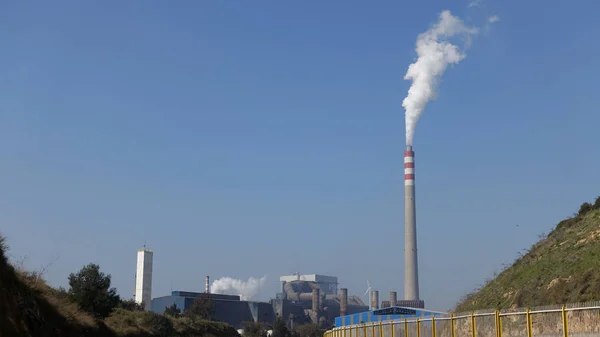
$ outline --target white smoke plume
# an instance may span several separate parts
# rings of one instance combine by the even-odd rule
[[[471,35],[476,34],[478,29],[468,27],[458,18],[452,15],[450,11],[444,10],[439,17],[439,21],[424,33],[419,34],[416,44],[417,60],[410,65],[404,79],[413,81],[407,96],[403,101],[402,105],[405,109],[406,135],[406,144],[412,146],[415,128],[418,120],[428,102],[435,98],[437,85],[441,77],[449,64],[457,64],[467,56],[456,46],[446,40],[452,37],[459,36],[466,38],[466,44],[469,44]]]
[[[259,278],[250,277],[247,281],[232,278],[230,277],[224,277],[213,281],[210,292],[218,294],[239,295],[242,300],[250,300],[259,294],[261,288],[263,287],[266,280],[266,276]]]

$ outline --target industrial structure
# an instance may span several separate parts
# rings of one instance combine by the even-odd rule
[[[137,257],[137,264],[135,282],[135,293],[134,298],[136,303],[143,305],[145,310],[151,310],[152,294],[152,279],[153,257],[153,252],[145,247],[145,244],[143,248],[138,250]]]
[[[398,320],[433,317],[448,317],[448,312],[434,311],[416,307],[414,306],[402,306],[398,304],[406,301],[397,301],[397,292],[391,290],[389,300],[379,302],[379,292],[376,290],[371,290],[371,308],[367,311],[341,314],[333,320],[336,328],[338,327],[354,325],[373,322],[383,322],[391,320]],[[416,304],[414,302],[410,304]]]
[[[406,219],[406,260],[407,264],[405,294],[405,300],[397,300],[397,292],[391,291],[389,300],[380,302],[379,291],[369,288],[370,296],[368,306],[357,296],[349,296],[347,288],[338,288],[338,277],[317,274],[302,275],[298,273],[280,277],[281,289],[270,302],[250,301],[243,301],[239,295],[211,294],[210,277],[205,278],[204,292],[172,291],[170,295],[152,299],[152,284],[153,252],[145,248],[138,250],[137,259],[135,301],[144,304],[144,309],[159,313],[163,313],[167,307],[175,306],[183,312],[189,309],[198,298],[207,297],[213,302],[214,311],[211,318],[215,320],[225,322],[238,329],[243,328],[246,321],[262,322],[270,324],[279,316],[291,325],[295,323],[315,323],[322,327],[350,325],[366,322],[413,317],[424,317],[447,314],[423,309],[424,302],[419,299],[417,270],[414,192],[414,154],[409,146],[405,155]]]
[[[411,146],[407,146],[404,155],[404,173],[405,195],[405,261],[404,284],[404,299],[402,306],[418,308],[424,308],[424,302],[420,300],[419,291],[418,266],[417,247],[416,207],[415,192],[415,167],[414,152]]]
[[[210,300],[214,303],[214,313],[212,317],[213,320],[225,322],[231,325],[237,329],[243,328],[244,322],[250,321],[272,323],[275,318],[273,307],[269,302],[242,301],[239,296],[235,295],[213,294],[202,292],[172,291],[170,295],[154,298],[152,301],[152,311],[156,313],[163,313],[167,307],[174,305],[183,312],[191,307],[195,299],[205,296],[209,296]]]
[[[210,294],[210,285],[208,275],[205,280],[204,292],[172,291],[170,295],[154,298],[151,302],[151,311],[162,314],[166,308],[174,305],[183,312],[191,307],[195,300],[204,296],[209,296],[210,300],[214,302],[214,311],[213,319],[228,323],[237,329],[242,328],[246,321],[262,322],[271,324],[277,316],[282,317],[287,323],[316,323],[323,327],[332,325],[336,317],[362,312],[370,309],[356,296],[349,296],[346,288],[339,289],[339,295],[337,277],[316,274],[305,275],[282,276],[280,279],[282,283],[282,292],[276,294],[276,298],[268,302],[250,301],[244,301],[237,295]]]
[[[393,320],[398,320],[433,317],[440,318],[449,316],[448,312],[442,312],[416,308],[411,308],[395,306],[374,310],[338,317],[335,318],[335,327],[339,327],[351,325],[356,325],[364,323],[377,322],[383,322]]]
[[[348,296],[348,292],[346,288],[339,289],[338,295],[338,281],[337,277],[316,274],[302,275],[296,273],[293,275],[279,277],[282,284],[282,292],[277,294],[276,299],[271,301],[275,311],[278,315],[284,318],[295,317],[296,323],[300,319],[322,325],[333,322],[335,317],[339,317],[342,312],[346,314],[360,312],[368,309],[364,302],[357,296]]]
[[[293,282],[304,281],[313,283],[318,285],[321,290],[324,294],[330,294],[337,295],[338,289],[337,290],[338,282],[337,277],[328,276],[316,274],[302,275],[299,273],[294,273],[293,275],[283,276],[280,277],[280,281],[282,284],[282,292],[286,294],[286,284],[289,286]]]
[[[196,299],[207,295],[214,304],[213,319],[229,323],[236,328],[242,328],[245,321],[272,323],[276,317],[281,317],[289,323],[315,323],[322,327],[331,326],[334,322],[342,324],[352,324],[357,321],[367,322],[376,319],[396,319],[394,312],[403,312],[399,315],[424,315],[433,311],[415,309],[423,307],[423,301],[417,299],[397,300],[397,292],[391,291],[389,301],[380,301],[378,291],[369,288],[370,298],[368,306],[357,296],[349,296],[346,288],[338,288],[338,277],[316,274],[301,275],[300,273],[280,277],[281,289],[270,302],[250,301],[243,301],[239,295],[211,294],[210,277],[205,277],[204,292],[172,291],[170,295],[152,299],[152,284],[153,252],[145,247],[137,252],[135,301],[144,305],[145,310],[150,310],[157,313],[163,313],[167,307],[175,306],[183,312],[191,307]],[[406,192],[414,201],[414,189],[412,193]],[[409,177],[407,172],[407,182]]]

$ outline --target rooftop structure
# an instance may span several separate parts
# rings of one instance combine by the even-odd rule
[[[296,282],[298,281],[313,282],[319,285],[319,287],[324,294],[329,294],[338,295],[338,278],[333,276],[328,276],[316,274],[312,274],[302,275],[299,273],[294,273],[296,274],[285,276],[281,276],[280,280],[282,283],[282,291],[284,288],[286,283]]]

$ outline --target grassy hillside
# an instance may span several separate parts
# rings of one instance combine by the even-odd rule
[[[40,276],[35,274],[17,270],[10,264],[6,256],[7,247],[4,238],[0,235],[0,337],[66,337],[74,336],[107,337],[150,337],[167,336],[171,337],[184,336],[188,337],[201,336],[228,337],[239,337],[235,329],[229,325],[223,323],[206,321],[184,317],[180,318],[174,318],[148,312],[132,311],[117,309],[104,321],[97,320],[88,314],[82,311],[61,292],[48,286]]]
[[[594,204],[584,203],[576,215],[559,223],[550,234],[531,247],[526,253],[519,256],[515,262],[496,277],[488,282],[480,289],[466,296],[456,307],[457,312],[494,308],[500,309],[513,307],[525,307],[590,301],[600,299],[600,196]]]

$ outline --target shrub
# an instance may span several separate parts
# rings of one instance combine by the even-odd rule
[[[595,200],[595,201],[592,207],[595,209],[600,209],[600,196],[598,196]]]
[[[579,215],[584,215],[593,209],[593,205],[588,202],[584,202],[580,207],[578,214]]]

